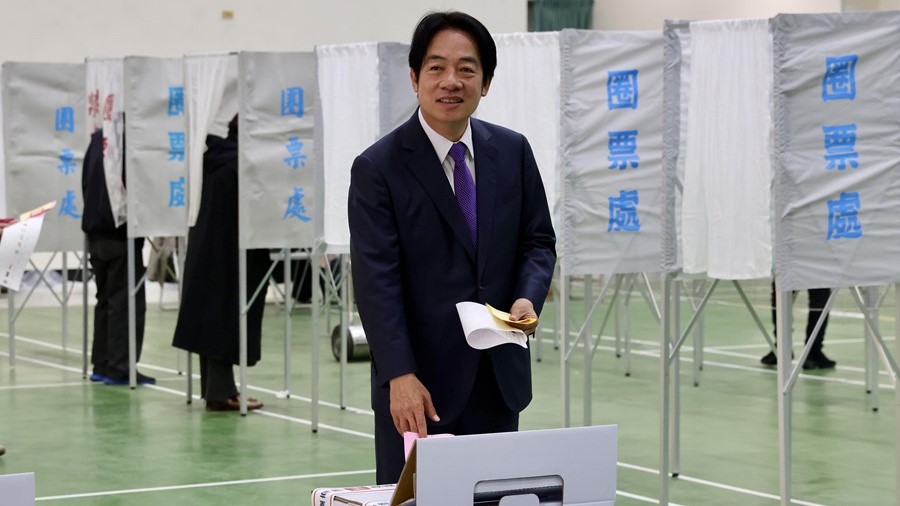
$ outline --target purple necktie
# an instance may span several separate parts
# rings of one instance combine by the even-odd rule
[[[477,249],[477,217],[476,194],[475,185],[465,159],[466,147],[464,143],[458,142],[453,144],[449,152],[450,156],[454,161],[454,188],[457,201],[460,209],[467,223],[471,236],[473,247]]]

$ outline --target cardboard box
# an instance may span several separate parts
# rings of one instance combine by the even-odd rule
[[[317,488],[312,491],[312,506],[388,506],[395,487],[394,483],[389,485],[374,485],[350,487],[332,488]]]

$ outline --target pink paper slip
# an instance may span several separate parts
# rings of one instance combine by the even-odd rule
[[[404,441],[404,452],[405,458],[408,458],[410,452],[412,448],[414,441],[419,438],[418,433],[412,432],[405,432],[403,437]],[[425,437],[430,438],[435,438],[452,437],[454,434],[448,434],[431,434]]]

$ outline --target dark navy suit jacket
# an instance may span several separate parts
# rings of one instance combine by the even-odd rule
[[[389,380],[413,371],[430,393],[437,412],[444,422],[455,420],[469,400],[481,352],[467,345],[454,304],[463,301],[483,302],[506,311],[520,296],[530,300],[539,314],[546,298],[556,260],[555,239],[543,185],[529,144],[522,134],[472,118],[471,125],[475,159],[478,219],[478,248],[473,247],[467,225],[431,142],[414,114],[408,121],[364,151],[353,163],[349,198],[350,248],[356,302],[372,355],[372,404],[376,413],[389,414]],[[488,351],[503,398],[516,413],[526,407],[532,398],[529,350],[513,345],[501,345]]]

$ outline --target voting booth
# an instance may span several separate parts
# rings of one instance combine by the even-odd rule
[[[560,245],[560,365],[562,372],[563,424],[569,426],[570,369],[579,348],[583,348],[584,424],[591,424],[591,366],[604,326],[630,286],[650,287],[645,274],[660,271],[661,210],[663,197],[661,189],[662,159],[662,35],[658,32],[610,32],[583,30],[563,30],[560,34],[560,197],[558,233]],[[585,318],[574,339],[570,340],[569,279],[575,276],[585,277]],[[604,283],[596,297],[591,293],[590,276],[604,274]],[[593,333],[592,322],[608,295],[600,331]]]
[[[85,134],[85,64],[68,64],[5,62],[2,66],[3,137],[5,164],[5,215],[18,215],[55,200],[57,206],[45,216],[42,232],[34,251],[52,254],[45,266],[39,267],[30,262],[44,284],[51,288],[62,307],[62,346],[67,347],[68,317],[68,302],[72,289],[64,275],[59,295],[45,278],[51,262],[59,255],[66,270],[68,252],[81,252],[84,248],[84,235],[80,228],[83,205],[81,186],[81,169],[87,138]],[[18,314],[15,291],[9,291],[8,302],[11,315]],[[9,358],[11,365],[15,360],[15,338],[9,340]],[[15,316],[10,316],[9,335],[15,337]],[[24,298],[23,307],[33,290],[33,286]],[[84,327],[84,341],[88,336]]]
[[[878,285],[894,284],[896,304],[900,308],[900,269],[896,260],[900,246],[900,102],[896,89],[900,57],[897,52],[900,12],[805,15],[780,14],[772,20],[774,43],[774,93],[775,107],[774,186],[776,221],[774,248],[776,271],[776,302],[778,338],[778,394],[781,504],[788,505],[791,494],[791,449],[792,390],[810,349],[807,345],[795,365],[791,360],[791,290],[832,287],[826,311],[839,289],[847,289],[864,317],[868,351],[881,359],[895,383],[895,406],[900,407],[897,364],[878,327]],[[900,315],[895,310],[895,335],[900,334]],[[900,465],[896,481],[900,487]]]

